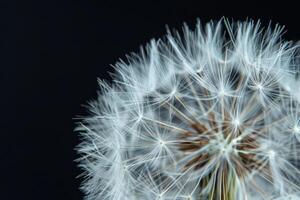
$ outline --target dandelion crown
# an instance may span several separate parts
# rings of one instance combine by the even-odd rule
[[[164,40],[154,40],[137,54],[132,54],[126,62],[122,61],[115,64],[116,72],[113,78],[113,85],[99,80],[101,91],[97,99],[89,104],[91,115],[83,119],[77,129],[83,138],[82,142],[78,147],[80,165],[84,170],[85,181],[82,186],[88,200],[237,200],[300,199],[300,84],[297,80],[297,55],[298,47],[292,43],[281,40],[282,28],[278,26],[265,29],[261,28],[259,22],[248,21],[229,24],[226,20],[208,23],[204,26],[198,23],[194,32],[184,26],[182,35],[168,32]]]

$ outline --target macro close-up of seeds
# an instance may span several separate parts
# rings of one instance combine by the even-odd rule
[[[224,18],[219,21],[212,21],[203,25],[200,20],[192,30],[185,23],[181,31],[167,29],[167,35],[159,39],[153,39],[138,52],[127,55],[125,60],[120,60],[113,65],[112,82],[98,80],[100,88],[97,98],[89,102],[88,107],[89,114],[78,121],[76,131],[80,136],[81,142],[76,149],[79,155],[77,161],[83,171],[82,176],[84,180],[81,187],[87,200],[280,200],[300,200],[300,113],[299,48],[297,42],[283,40],[284,27],[271,23],[265,28],[260,22],[251,20],[231,22]]]

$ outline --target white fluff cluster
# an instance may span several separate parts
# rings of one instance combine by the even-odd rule
[[[217,200],[243,200],[300,199],[300,105],[297,99],[300,95],[294,92],[299,89],[300,85],[295,79],[297,64],[296,55],[297,47],[289,42],[281,41],[282,28],[278,26],[265,29],[260,28],[260,24],[249,21],[230,24],[225,20],[216,23],[210,22],[203,27],[199,22],[195,31],[190,31],[185,24],[182,36],[177,32],[168,34],[164,40],[152,40],[149,45],[138,54],[131,54],[127,63],[122,61],[116,63],[116,73],[113,78],[113,85],[100,81],[101,90],[98,99],[89,104],[91,115],[83,120],[78,128],[84,141],[79,145],[80,161],[86,180],[83,185],[87,200],[196,200],[200,199]]]

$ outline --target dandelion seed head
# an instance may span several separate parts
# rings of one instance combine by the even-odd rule
[[[281,40],[282,28],[277,25],[273,28],[262,29],[259,22],[248,21],[229,24],[227,20],[209,23],[204,26],[198,23],[194,32],[185,25],[182,34],[169,31],[164,39],[150,42],[140,53],[129,56],[127,62],[121,61],[115,64],[116,72],[111,85],[100,81],[101,90],[98,99],[90,104],[91,116],[84,119],[78,128],[84,140],[78,147],[80,165],[85,171],[86,180],[83,184],[87,199],[106,200],[164,199],[169,200],[196,199],[249,200],[300,198],[300,160],[300,107],[299,94],[295,92],[297,82],[294,69],[297,46]],[[288,78],[294,80],[286,82]]]

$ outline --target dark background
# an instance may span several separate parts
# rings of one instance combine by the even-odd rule
[[[243,20],[248,17],[254,19],[261,19],[263,24],[267,25],[270,20],[286,26],[285,39],[294,40],[300,39],[299,13],[297,5],[284,2],[278,3],[274,2],[265,4],[261,1],[250,1],[230,4],[223,1],[217,2],[209,0],[203,1],[149,1],[142,0],[134,2],[125,0],[121,1],[87,0],[78,1],[64,0],[22,0],[24,1],[6,3],[1,0],[0,25],[0,93],[1,118],[0,139],[0,199],[4,200],[17,199],[37,199],[41,200],[54,199],[82,199],[83,195],[78,189],[82,180],[76,177],[81,173],[73,160],[77,157],[76,153],[73,149],[79,143],[78,136],[73,131],[75,122],[74,117],[87,114],[83,105],[89,100],[96,97],[97,83],[97,77],[110,80],[108,73],[114,71],[110,65],[115,63],[120,58],[125,58],[125,54],[139,50],[139,46],[145,44],[152,38],[159,38],[166,33],[166,24],[173,28],[180,29],[184,21],[193,28],[196,22],[196,18],[200,18],[203,23],[213,19],[218,20],[223,16],[236,20]]]

